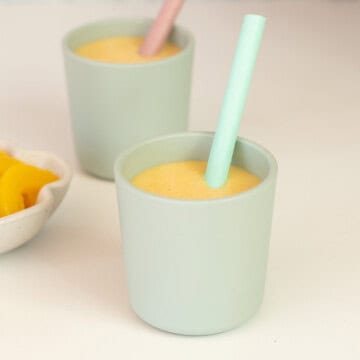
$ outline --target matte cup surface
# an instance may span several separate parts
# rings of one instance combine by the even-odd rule
[[[115,36],[144,36],[153,20],[131,19],[112,19],[85,25],[74,30],[65,36],[63,44],[69,101],[76,152],[82,168],[90,173],[103,178],[113,179],[113,166],[116,156],[130,145],[158,135],[187,130],[194,42],[192,35],[186,29],[176,26],[170,35],[170,40],[183,49],[177,54],[162,60],[137,64],[119,64],[98,62],[78,56],[73,52],[81,45],[103,38]]]
[[[157,196],[137,189],[130,182],[135,175],[148,168],[162,163],[186,160],[207,160],[214,135],[207,133],[184,133],[171,135],[148,141],[121,154],[115,165],[115,176],[119,203],[120,223],[127,281],[131,305],[140,318],[156,327],[170,332],[189,335],[204,335],[222,332],[233,328],[246,321],[256,312],[262,301],[264,289],[277,169],[276,161],[270,153],[259,145],[244,139],[238,139],[234,152],[233,163],[259,176],[263,181],[250,190],[231,197],[208,200],[182,200]]]

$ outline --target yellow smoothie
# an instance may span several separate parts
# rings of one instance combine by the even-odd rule
[[[109,38],[101,39],[84,45],[76,49],[75,53],[80,56],[93,60],[101,62],[118,63],[142,63],[146,62],[157,61],[174,55],[181,51],[179,47],[172,43],[166,43],[160,51],[155,56],[149,57],[144,57],[139,54],[139,50],[144,40],[142,37],[111,37]]]
[[[241,168],[236,166],[231,166],[227,183],[222,188],[210,188],[205,181],[205,174],[207,161],[183,161],[179,162],[164,163],[146,170],[135,176],[132,180],[132,184],[140,189],[150,193],[166,197],[181,199],[211,199],[231,196],[252,188],[261,182],[260,178],[253,174],[248,172]]]

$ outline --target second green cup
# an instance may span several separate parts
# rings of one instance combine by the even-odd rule
[[[120,220],[126,274],[131,304],[134,310],[143,320],[156,327],[170,332],[189,335],[208,335],[232,329],[252,317],[259,307],[263,298],[277,169],[277,165],[273,156],[261,146],[243,139],[238,139],[234,150],[233,165],[239,166],[261,178],[261,183],[252,189],[233,196],[208,200],[186,200],[163,197],[142,191],[131,184],[132,178],[146,169],[164,163],[188,160],[207,160],[214,135],[207,133],[184,133],[165,136],[147,141],[122,153],[115,164],[116,182],[119,200]]]
[[[169,40],[182,49],[178,54],[158,61],[136,64],[108,63],[95,61],[76,55],[75,50],[85,44],[100,39],[118,36],[144,36],[151,24],[152,20],[134,19],[113,19],[93,23],[77,28],[65,36],[63,46],[71,116],[76,150],[82,168],[90,173],[103,178],[113,179],[113,164],[117,154],[130,145],[157,135],[187,130],[194,44],[194,39],[190,32],[177,26],[173,30]]]

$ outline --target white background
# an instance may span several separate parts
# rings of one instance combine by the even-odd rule
[[[268,21],[240,133],[270,149],[279,161],[279,176],[265,300],[260,311],[252,321],[237,330],[210,337],[184,337],[163,333],[144,324],[129,309],[124,277],[114,184],[89,177],[78,170],[73,149],[60,43],[64,32],[86,21],[113,16],[153,16],[159,7],[154,3],[135,1],[127,3],[67,5],[0,6],[0,137],[25,148],[53,151],[73,165],[75,174],[71,188],[64,202],[41,234],[29,244],[0,257],[0,359],[7,359],[230,359],[360,359],[360,353],[360,212],[359,171],[360,137],[359,101],[360,87],[360,2],[332,1],[283,1],[259,2],[255,0],[206,2],[189,0],[178,21],[193,30],[197,40],[191,119],[191,130],[214,130],[242,17],[246,12],[267,15]]]

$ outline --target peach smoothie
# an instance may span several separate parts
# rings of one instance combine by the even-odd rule
[[[131,36],[127,37],[112,37],[101,39],[81,46],[74,51],[78,55],[95,61],[111,63],[131,63],[129,64],[157,61],[174,55],[181,51],[179,47],[172,43],[166,43],[158,53],[154,56],[144,57],[139,54],[139,50],[144,40],[142,37],[136,37]]]
[[[132,180],[132,184],[142,190],[154,194],[166,197],[181,199],[211,199],[231,196],[252,188],[261,182],[260,178],[253,174],[248,172],[241,168],[236,166],[231,166],[229,172],[228,180],[224,186],[220,188],[212,188],[207,185],[205,181],[205,174],[207,161],[182,161],[180,162],[164,163],[146,170],[135,176]]]

